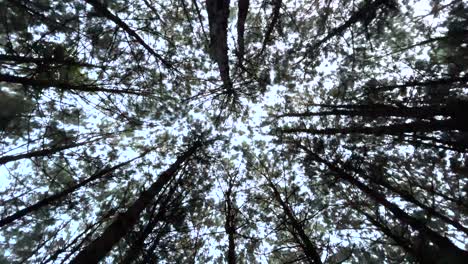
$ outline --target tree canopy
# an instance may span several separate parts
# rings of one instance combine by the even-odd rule
[[[0,259],[0,263],[418,263],[460,264],[468,262],[468,51],[468,4],[461,0],[314,0],[236,0],[185,1],[127,0],[0,0]]]

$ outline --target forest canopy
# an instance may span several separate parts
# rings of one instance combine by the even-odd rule
[[[465,264],[468,260],[468,49],[468,4],[461,0],[261,0],[173,0],[33,0],[0,0],[0,264],[21,263],[412,263]]]

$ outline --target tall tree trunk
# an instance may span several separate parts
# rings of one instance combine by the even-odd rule
[[[456,246],[447,238],[434,231],[431,229],[421,221],[409,215],[395,204],[387,200],[385,196],[377,191],[369,187],[332,163],[322,158],[302,145],[297,145],[309,155],[309,157],[316,161],[324,164],[332,171],[336,173],[338,177],[356,187],[376,202],[384,207],[388,210],[401,222],[410,226],[414,229],[423,234],[435,245],[439,248],[437,263],[464,263],[468,257],[468,252],[461,249]]]
[[[157,59],[162,62],[162,64],[168,68],[173,69],[173,65],[159,54],[146,43],[133,29],[122,20],[118,17],[112,13],[107,8],[101,1],[97,0],[85,0],[88,4],[92,5],[97,12],[104,16],[108,19],[115,23],[117,26],[121,28],[131,36],[150,53]]]
[[[109,174],[120,168],[129,164],[133,161],[147,154],[147,152],[137,157],[109,168],[106,168],[97,172],[85,180],[71,187],[60,192],[45,198],[36,203],[18,211],[15,213],[0,220],[0,228],[15,221],[30,213],[38,210],[44,207],[52,205],[57,202],[89,183],[100,178],[104,177]]]
[[[270,22],[265,32],[265,35],[263,40],[262,47],[260,51],[256,57],[261,57],[267,46],[270,42],[271,40],[271,36],[273,32],[274,28],[278,22],[280,15],[280,11],[282,4],[282,0],[274,0],[273,3],[273,8],[272,13],[270,17]]]
[[[0,165],[2,165],[12,161],[16,161],[18,160],[36,157],[40,157],[47,156],[54,154],[61,151],[81,146],[85,145],[94,141],[88,141],[86,142],[75,143],[71,144],[54,146],[50,148],[32,151],[31,151],[27,153],[15,155],[11,155],[0,157]]]
[[[238,62],[240,67],[242,68],[244,55],[245,53],[245,41],[244,37],[245,31],[245,24],[248,13],[249,5],[249,0],[238,0],[238,11],[237,32],[238,54]]]
[[[131,264],[139,255],[143,248],[145,240],[151,233],[158,223],[166,219],[166,214],[168,210],[168,206],[171,200],[173,200],[173,196],[175,192],[177,185],[175,184],[169,191],[166,196],[161,202],[157,201],[155,204],[159,203],[159,207],[155,215],[153,211],[150,217],[149,222],[141,232],[139,232],[137,239],[133,242],[129,249],[126,253],[123,259],[120,263],[123,264]]]
[[[280,205],[285,215],[287,220],[291,225],[294,231],[293,236],[297,237],[299,241],[297,241],[307,258],[310,263],[320,264],[322,263],[320,255],[316,246],[310,239],[308,235],[305,232],[303,227],[300,223],[296,217],[288,204],[282,198],[274,183],[267,177],[266,177],[270,187],[272,189],[274,198]]]
[[[227,42],[227,32],[229,13],[229,6],[230,0],[207,0],[206,4],[209,22],[210,36],[210,53],[217,63],[219,68],[221,78],[223,82],[224,89],[230,92],[232,89],[232,82],[230,78],[229,69],[228,49]]]
[[[165,185],[173,178],[184,163],[189,160],[192,156],[203,144],[198,140],[195,144],[178,157],[176,161],[165,171],[159,175],[158,179],[146,190],[142,192],[137,200],[128,208],[126,212],[119,215],[106,229],[102,234],[78,254],[70,263],[77,264],[86,264],[97,263],[103,259],[113,247],[116,244],[123,238],[138,221],[142,212],[158,194]]]
[[[228,239],[227,262],[229,264],[236,264],[236,246],[235,241],[236,231],[237,227],[236,222],[237,213],[234,205],[235,199],[233,196],[233,177],[232,179],[228,173],[229,178],[228,189],[225,194],[225,229]]]
[[[296,133],[305,133],[321,135],[350,134],[386,135],[398,135],[406,133],[417,132],[449,131],[455,130],[464,131],[468,131],[468,125],[456,119],[449,119],[451,120],[431,121],[430,122],[416,121],[411,123],[387,125],[388,126],[360,127],[336,128],[315,129],[309,128],[289,128],[281,129],[279,132],[287,134]]]
[[[415,258],[419,263],[424,264],[429,264],[434,263],[432,259],[416,250],[414,245],[409,241],[401,236],[397,234],[391,229],[387,226],[369,214],[363,211],[358,209],[358,211],[366,217],[369,222],[380,230],[385,235],[390,238],[394,241],[406,252]]]
[[[366,179],[373,183],[384,187],[396,194],[398,194],[401,198],[418,206],[423,209],[429,214],[437,217],[443,221],[449,224],[468,235],[468,229],[458,222],[452,219],[435,209],[423,203],[418,200],[412,195],[410,193],[400,189],[392,185],[382,177],[374,177],[367,175],[365,175],[365,171],[355,168],[351,169],[365,176]]]
[[[420,118],[420,119],[427,118],[432,118],[438,115],[457,117],[465,114],[463,109],[468,109],[468,102],[462,101],[453,102],[448,105],[439,105],[419,107],[397,107],[389,105],[368,105],[365,107],[362,105],[356,106],[357,109],[347,110],[342,109],[338,106],[332,110],[313,112],[293,112],[273,116],[276,118],[291,117],[302,117],[325,116],[345,116],[354,117],[358,116],[369,117],[397,117]]]
[[[374,19],[378,8],[384,5],[391,3],[391,0],[376,0],[374,1],[364,1],[367,3],[357,11],[353,13],[347,21],[341,25],[333,29],[323,38],[313,45],[309,45],[308,50],[307,48],[308,53],[315,52],[323,44],[329,40],[337,36],[341,36],[345,31],[353,25],[359,22],[370,22],[370,20]]]

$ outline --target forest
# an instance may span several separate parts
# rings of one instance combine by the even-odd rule
[[[468,2],[457,0],[43,0],[0,0],[0,264],[49,263],[91,264],[96,263],[189,263],[266,264],[411,263],[468,264]]]

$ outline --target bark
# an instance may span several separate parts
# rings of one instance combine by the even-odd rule
[[[223,84],[224,88],[228,91],[232,91],[232,82],[230,78],[229,69],[228,51],[227,40],[227,32],[229,13],[229,6],[230,0],[207,0],[206,4],[209,22],[210,36],[210,51],[211,55],[218,65],[220,74]]]
[[[238,15],[237,28],[237,32],[238,40],[237,38],[238,48],[238,59],[240,67],[242,67],[244,55],[245,53],[245,42],[244,38],[245,28],[245,24],[248,13],[249,5],[249,0],[238,0]]]
[[[158,178],[147,190],[143,191],[135,202],[123,213],[118,215],[112,223],[106,228],[102,234],[79,253],[70,263],[76,264],[79,263],[84,264],[97,263],[103,259],[112,249],[133,227],[138,221],[143,210],[149,206],[154,198],[170,180],[174,178],[176,174],[185,162],[186,163],[201,146],[201,142],[197,141],[194,145],[178,157],[176,161],[165,171],[160,174]]]
[[[15,221],[30,213],[38,210],[44,207],[52,205],[65,198],[65,197],[91,182],[104,177],[118,169],[129,164],[133,161],[147,154],[148,153],[144,153],[144,154],[112,167],[101,170],[97,172],[88,178],[73,186],[60,192],[45,198],[36,203],[18,211],[15,213],[0,220],[0,228]]]
[[[0,74],[0,82],[15,83],[32,86],[46,88],[51,87],[55,87],[65,91],[71,91],[94,92],[103,92],[117,94],[145,95],[146,93],[133,90],[128,90],[112,89],[104,88],[91,84],[87,85],[85,84],[79,85],[61,81],[50,80],[50,79],[45,80],[22,77],[5,74]]]
[[[268,178],[267,178],[269,185],[273,192],[273,195],[275,199],[280,205],[282,209],[286,216],[287,220],[291,225],[294,231],[292,235],[298,238],[299,244],[310,263],[320,264],[322,263],[320,255],[317,246],[311,241],[309,237],[305,232],[303,227],[300,222],[296,217],[291,209],[287,203],[282,199],[281,195],[272,181]]]
[[[141,45],[164,65],[168,68],[173,69],[173,65],[159,54],[153,49],[128,25],[118,17],[109,11],[106,6],[102,4],[100,0],[84,0],[89,4],[93,6],[96,11],[105,17],[112,21],[126,32],[131,36]]]
[[[354,186],[360,190],[377,203],[385,207],[389,211],[402,223],[410,226],[415,230],[424,235],[435,245],[439,248],[437,263],[463,263],[468,257],[468,252],[461,249],[454,245],[451,240],[430,229],[425,223],[409,215],[395,204],[387,200],[383,194],[369,187],[368,186],[344,171],[331,162],[323,159],[302,145],[297,146],[305,151],[314,160],[326,165],[331,171],[337,174],[336,176]]]

